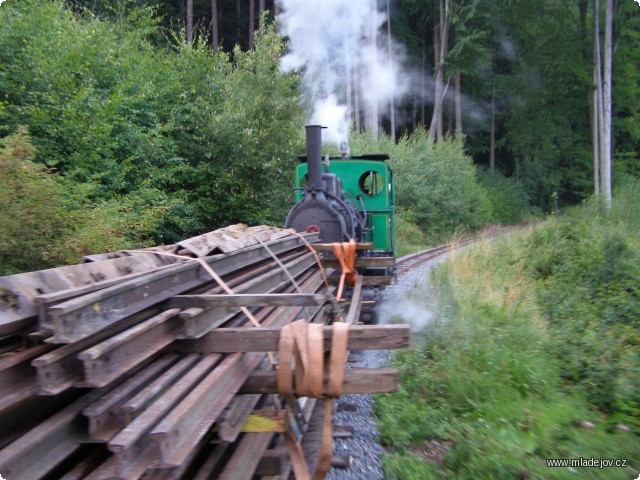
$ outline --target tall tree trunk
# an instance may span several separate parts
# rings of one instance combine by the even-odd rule
[[[462,124],[461,101],[461,73],[459,69],[457,69],[455,77],[455,136],[459,138],[462,134]]]
[[[448,50],[448,44],[449,26],[451,18],[450,5],[450,0],[439,0],[439,24],[436,26],[434,34],[435,38],[434,44],[436,67],[434,102],[434,109],[429,130],[429,138],[433,140],[437,137],[438,140],[442,138],[442,114],[443,98],[446,91],[443,87],[444,73],[444,63]]]
[[[606,0],[605,9],[605,33],[604,56],[603,93],[603,136],[601,140],[602,160],[602,190],[606,207],[610,210],[612,199],[611,174],[612,153],[611,149],[612,145],[612,79],[613,31],[613,0]]]
[[[600,194],[600,182],[601,166],[600,143],[602,120],[602,99],[601,60],[600,49],[599,0],[594,0],[593,6],[593,83],[594,81],[592,96],[593,94],[592,118],[593,144],[594,186],[594,193],[597,198]]]
[[[387,40],[389,63],[391,67],[393,59],[392,54],[392,46],[391,23],[391,17],[390,0],[386,0],[387,20]],[[394,96],[392,93],[390,100],[390,127],[392,140],[395,141],[396,137],[395,114],[395,105]]]
[[[375,82],[372,82],[373,90],[370,94],[371,96],[368,103],[367,125],[366,126],[371,133],[374,140],[378,140],[379,128],[379,97]],[[372,63],[376,66],[378,53],[377,42],[377,1],[373,0],[371,3],[371,19],[369,45],[373,56]]]
[[[259,0],[259,18],[260,28],[264,27],[263,26],[263,20],[265,9],[265,0]]]
[[[490,171],[493,173],[495,170],[495,79],[492,73],[491,90],[491,119],[490,142]]]
[[[447,107],[446,115],[447,123],[447,134],[452,136],[454,131],[454,104],[455,100],[454,98],[455,94],[450,96],[446,97]]]
[[[425,103],[424,99],[427,98],[427,94],[426,67],[426,38],[423,44],[422,61],[422,73],[420,81],[420,97],[423,99],[421,103],[420,114],[420,121],[421,125],[426,126],[426,110]],[[415,129],[415,121],[414,123],[414,131]]]
[[[241,38],[241,27],[242,23],[241,21],[242,17],[241,0],[236,0],[236,42],[240,42]]]
[[[187,43],[191,44],[193,39],[193,0],[187,0],[186,5],[187,5],[186,20],[186,37]]]
[[[354,123],[352,117],[352,112],[354,112],[352,88],[353,82],[352,75],[352,71],[350,67],[351,66],[347,66],[346,71],[346,96],[347,112],[349,119],[350,127],[353,127],[355,129]]]
[[[212,45],[214,53],[218,53],[219,49],[219,45],[218,22],[218,15],[217,0],[211,0],[211,10],[212,16],[211,25],[212,41]]]
[[[255,20],[255,0],[250,0],[249,5],[249,35],[248,40],[249,50],[252,50],[254,47],[254,42]]]
[[[280,28],[278,20],[281,10],[280,0],[274,0],[274,14],[276,22],[275,23],[275,27],[276,33],[280,33]]]
[[[434,141],[436,138],[437,126],[437,122],[439,118],[440,103],[440,99],[442,95],[442,68],[440,60],[440,54],[441,50],[440,45],[440,38],[437,26],[434,35],[434,58],[436,69],[434,95],[434,104],[431,122],[429,128],[428,136],[429,140]]]
[[[594,195],[599,198],[600,192],[600,124],[599,120],[600,116],[599,101],[599,95],[597,85],[597,67],[594,61],[593,77],[594,75],[594,85],[592,95],[592,115],[590,123],[592,130],[593,158],[594,180]]]
[[[362,126],[360,110],[360,81],[359,83],[360,73],[357,65],[353,70],[353,82],[354,104],[354,112],[355,132],[357,137],[362,131]]]

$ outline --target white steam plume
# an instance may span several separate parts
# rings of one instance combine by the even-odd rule
[[[437,312],[433,310],[433,304],[430,304],[426,299],[422,301],[412,298],[406,295],[403,295],[398,298],[381,303],[378,308],[379,324],[402,323],[406,323],[411,325],[411,332],[417,332],[421,331],[429,326],[436,320],[438,316]]]
[[[379,9],[377,0],[281,0],[282,12],[279,17],[282,33],[288,36],[290,53],[282,59],[281,66],[284,71],[304,69],[303,85],[307,95],[307,100],[313,109],[310,121],[326,126],[325,137],[329,140],[338,143],[347,140],[350,122],[350,106],[348,100],[354,88],[358,88],[360,101],[365,108],[386,112],[392,97],[399,98],[409,89],[408,76],[400,74],[400,64],[404,58],[401,48],[393,44],[393,60],[389,58],[387,39],[384,32],[384,41],[377,41],[381,28],[386,21],[386,12]]]

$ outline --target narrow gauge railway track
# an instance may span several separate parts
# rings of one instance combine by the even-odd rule
[[[156,251],[157,255],[126,253],[92,256],[91,263],[0,278],[0,332],[9,346],[19,337],[22,346],[0,356],[0,473],[6,479],[209,479],[287,479],[291,468],[285,446],[286,430],[305,447],[305,433],[317,401],[309,397],[287,402],[284,410],[269,352],[277,351],[280,328],[302,318],[313,324],[330,325],[338,313],[349,323],[348,350],[403,348],[408,342],[409,326],[355,326],[360,305],[359,295],[340,306],[328,301],[331,292],[303,238],[278,229],[239,231],[230,228],[219,238],[209,235]],[[343,378],[342,393],[393,392],[398,384],[394,369],[347,369]],[[332,335],[331,326],[324,327],[325,350]],[[223,279],[215,282],[205,265]],[[306,234],[306,241],[314,241],[314,234]]]
[[[461,248],[482,239],[492,238],[508,231],[515,227],[508,226],[496,228],[483,232],[470,238],[465,239],[414,253],[399,258],[396,264],[396,275],[401,275],[411,270],[416,268],[424,263],[436,258],[453,249]]]

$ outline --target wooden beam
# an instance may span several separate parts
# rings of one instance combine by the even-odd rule
[[[287,453],[286,449],[282,447],[276,447],[273,449],[265,451],[254,473],[257,476],[275,476],[281,474],[285,465]]]
[[[320,251],[333,251],[333,243],[316,243],[311,245],[315,250]],[[368,250],[372,250],[374,245],[373,242],[363,242],[359,243],[356,243],[356,251]]]
[[[183,339],[175,341],[170,349],[186,353],[222,353],[245,352],[264,352],[277,351],[280,333],[280,327],[246,328],[219,328],[197,339]],[[408,347],[410,331],[410,326],[406,324],[394,324],[390,325],[352,325],[349,330],[349,350],[374,350],[397,349]],[[323,329],[325,351],[330,349],[333,327],[327,326]]]
[[[361,274],[356,281],[356,285],[354,287],[351,302],[345,322],[350,325],[356,325],[360,316],[363,294],[362,283],[363,285],[363,277]]]
[[[234,307],[273,306],[313,306],[322,305],[327,301],[327,296],[322,294],[292,293],[273,293],[269,294],[214,294],[192,295],[177,295],[172,297],[169,302],[171,307],[186,308]]]
[[[363,286],[385,285],[389,285],[392,283],[393,277],[389,276],[368,276],[364,275],[366,276],[362,276],[363,280]],[[335,285],[339,284],[340,276],[332,276],[328,278],[330,284]]]
[[[390,368],[374,369],[367,369],[354,368],[350,369],[346,369],[343,386],[343,394],[385,393],[389,393],[397,391],[398,385],[398,370]],[[239,393],[277,393],[276,376],[276,372],[272,371],[255,371],[251,375],[240,389]]]
[[[355,267],[390,267],[394,265],[395,261],[394,257],[360,257],[355,259]],[[325,267],[340,268],[340,265],[337,259],[327,258],[329,259],[322,259],[322,263]]]

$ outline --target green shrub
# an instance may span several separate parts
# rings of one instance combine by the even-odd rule
[[[482,227],[492,220],[492,207],[486,192],[478,182],[472,160],[464,153],[462,141],[449,138],[436,143],[429,140],[426,130],[418,129],[410,136],[401,137],[396,144],[387,135],[381,135],[378,141],[373,141],[369,135],[361,135],[351,140],[351,149],[353,154],[374,153],[388,153],[391,158],[391,164],[394,171],[398,209],[408,223],[417,225],[426,235],[430,243],[437,243],[449,238],[454,232],[465,232]]]
[[[65,194],[62,185],[40,165],[33,163],[35,151],[26,132],[22,130],[15,135],[2,139],[0,146],[0,275],[10,274],[39,267],[45,260],[47,252],[53,245],[54,239],[61,235],[66,225],[66,211],[64,201]]]
[[[284,44],[271,28],[259,33],[254,51],[214,54],[202,40],[189,46],[181,38],[168,39],[169,47],[157,47],[151,40],[157,33],[157,19],[149,7],[136,7],[134,3],[118,3],[112,21],[95,17],[87,9],[75,14],[60,0],[8,1],[0,10],[0,98],[3,102],[0,134],[12,133],[20,125],[28,126],[37,150],[35,161],[46,165],[69,181],[72,189],[81,189],[86,200],[95,204],[106,203],[119,211],[128,211],[127,198],[153,198],[152,203],[164,212],[153,228],[154,241],[166,243],[237,221],[252,223],[281,222],[290,200],[295,156],[301,150],[303,126],[296,76],[279,72],[279,60]],[[145,223],[140,217],[133,223]]]
[[[502,224],[512,224],[517,223],[523,220],[529,211],[529,204],[527,196],[521,184],[513,179],[505,177],[496,171],[492,172],[484,170],[478,170],[478,177],[489,198],[492,207],[493,215],[493,221]]]
[[[398,393],[376,397],[376,407],[382,440],[393,452],[384,461],[385,472],[392,478],[418,479],[425,478],[572,478],[577,474],[586,478],[627,478],[637,465],[640,442],[635,432],[640,431],[640,349],[639,296],[640,224],[636,206],[640,200],[640,186],[633,182],[614,192],[614,208],[607,214],[595,201],[520,232],[455,253],[432,273],[430,280],[412,293],[412,299],[429,298],[436,320],[414,342],[415,348],[397,356],[401,385]],[[627,458],[631,470],[584,468],[574,470],[546,467],[545,458]],[[449,445],[438,463],[420,453],[436,440]],[[616,424],[625,424],[632,432],[619,431]],[[582,428],[583,421],[596,425],[592,428]]]
[[[90,203],[81,189],[74,190],[71,185],[58,175],[50,173],[44,166],[33,161],[36,151],[27,132],[21,128],[18,133],[0,140],[0,275],[17,273],[65,264],[77,263],[84,255],[127,248],[137,247],[151,243],[151,236],[171,205],[156,198],[149,192],[143,197],[140,192],[110,202]]]

